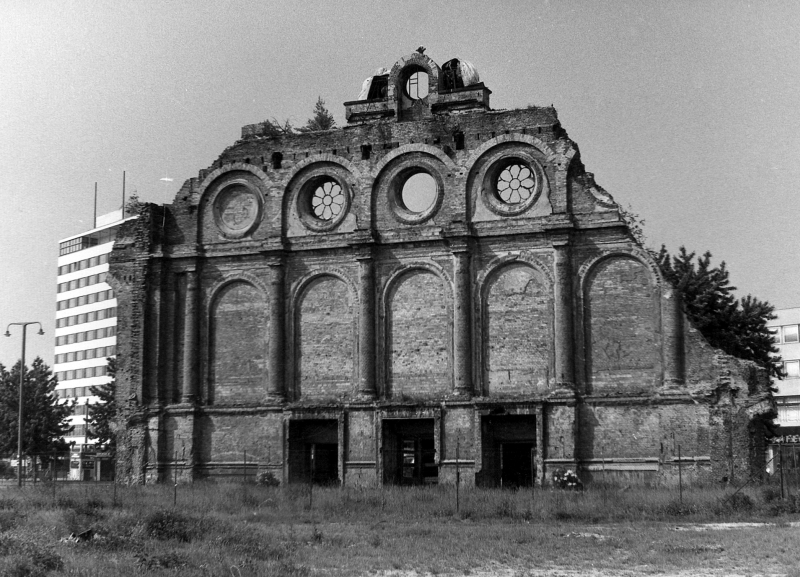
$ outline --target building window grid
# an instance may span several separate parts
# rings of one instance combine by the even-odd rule
[[[107,373],[107,366],[101,366],[89,367],[57,372],[56,375],[57,379],[61,382],[69,380],[88,378],[99,376],[105,376]]]
[[[71,437],[85,437],[87,429],[85,424],[81,424],[79,425],[74,425],[72,431],[64,436]]]
[[[77,387],[58,389],[55,392],[59,399],[73,399],[77,398],[93,396],[91,390],[92,386],[85,386],[81,387]]]
[[[788,325],[782,327],[782,335],[784,343],[797,343],[800,339],[800,335],[798,331],[798,325]]]
[[[101,302],[115,298],[113,289],[107,289],[107,290],[62,300],[57,302],[57,309],[58,311],[94,303]]]
[[[103,272],[74,280],[58,284],[57,292],[60,293],[97,284],[106,280],[107,273]]]
[[[110,308],[84,313],[67,317],[63,317],[56,320],[56,328],[60,328],[111,318],[116,317],[116,307],[110,307]]]
[[[65,241],[60,243],[59,248],[59,255],[61,256],[113,241],[115,238],[118,227],[114,227]]]
[[[73,333],[56,337],[56,346],[60,346],[115,336],[116,334],[116,326],[112,326],[83,332]]]
[[[800,378],[800,360],[790,360],[788,361],[784,361],[783,364],[784,372],[787,378]]]
[[[58,364],[84,360],[89,359],[110,357],[116,354],[116,345],[111,345],[106,347],[101,347],[92,349],[88,349],[66,353],[57,354],[54,361]]]
[[[62,275],[92,267],[108,263],[109,255],[107,254],[100,255],[78,261],[58,267],[58,275]]]
[[[56,390],[56,396],[60,399],[75,399],[83,397],[92,397],[92,387],[72,387],[67,389],[60,389]],[[88,402],[83,405],[84,406],[88,405]],[[75,405],[76,407],[82,405]]]

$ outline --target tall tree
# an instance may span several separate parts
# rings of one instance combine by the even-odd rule
[[[732,293],[737,289],[730,285],[729,274],[724,261],[718,266],[711,266],[711,253],[707,252],[695,260],[696,254],[681,247],[677,255],[670,255],[663,245],[659,253],[653,253],[663,274],[670,283],[680,291],[683,301],[684,310],[694,325],[712,345],[734,356],[753,361],[768,370],[771,376],[782,377],[782,370],[773,336],[767,326],[767,322],[775,318],[773,305],[748,295],[739,301]]]
[[[103,385],[90,387],[91,395],[99,397],[99,402],[89,405],[89,412],[87,421],[90,438],[97,439],[97,443],[113,454],[116,449],[115,421],[117,413],[116,392],[116,365],[115,358],[109,357],[107,361],[107,375],[111,376],[111,380]]]
[[[72,429],[67,420],[72,413],[72,404],[59,402],[55,390],[57,380],[47,365],[38,356],[29,368],[23,367],[23,431],[22,445],[23,453],[30,455],[39,454],[45,459],[55,450],[64,451],[68,446],[62,437]],[[11,454],[17,452],[17,445],[20,361],[9,371],[0,363],[0,454]]]
[[[328,130],[335,127],[335,121],[333,116],[328,110],[325,105],[325,101],[320,96],[316,102],[312,117],[307,122],[305,126],[298,128],[298,131],[303,132],[308,132]]]

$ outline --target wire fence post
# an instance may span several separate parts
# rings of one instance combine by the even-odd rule
[[[457,514],[460,514],[460,496],[459,492],[460,480],[460,449],[459,444],[460,440],[457,436],[456,449],[456,510]]]
[[[315,452],[316,446],[312,444],[310,458],[311,456],[310,465],[309,490],[309,510],[313,512],[313,491],[315,468]]]
[[[792,467],[793,463],[790,460],[788,467],[787,479],[786,486],[786,498],[791,500],[791,486],[792,474],[793,472]],[[788,460],[788,455],[787,458]]]
[[[607,494],[606,485],[605,459],[604,456],[604,447],[601,443],[601,458],[602,468],[603,490],[603,500],[604,508],[606,505]]]
[[[53,486],[52,488],[53,498],[53,502],[55,505],[56,495],[57,471],[57,453],[55,449],[53,449],[52,464],[51,471],[52,469],[52,475],[51,477]]]
[[[111,461],[113,469],[112,470],[113,491],[112,506],[116,508],[117,500],[117,494],[116,471],[116,458],[114,457]]]
[[[678,462],[679,484],[679,496],[680,502],[682,505],[682,496],[683,492],[682,487],[682,473],[681,450],[681,446],[679,443],[678,448]]]
[[[535,471],[535,448],[531,448],[531,496],[531,514],[532,516],[535,502],[535,484],[536,480]]]
[[[785,499],[784,486],[784,475],[783,452],[783,446],[779,444],[778,446],[779,456],[780,480],[781,495],[781,499]]]
[[[173,506],[176,507],[177,501],[178,474],[177,451],[175,451],[174,456],[174,489],[173,502]]]

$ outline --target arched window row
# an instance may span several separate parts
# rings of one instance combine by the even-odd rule
[[[520,260],[501,263],[480,277],[475,315],[472,321],[475,351],[475,380],[473,394],[491,396],[546,395],[558,385],[555,370],[555,305],[552,280],[538,268]],[[600,260],[583,272],[581,295],[575,297],[583,312],[575,320],[583,325],[576,336],[584,345],[582,379],[588,393],[634,393],[653,389],[661,372],[659,288],[648,267],[631,256],[619,255]],[[451,281],[433,269],[413,267],[386,278],[377,301],[380,312],[375,329],[378,396],[392,399],[448,396],[453,386],[454,297]],[[359,292],[339,275],[320,274],[304,281],[287,306],[287,393],[292,399],[325,400],[355,398],[359,391]],[[267,380],[270,330],[269,295],[245,281],[226,284],[211,300],[209,316],[209,400],[215,403],[262,402]]]
[[[470,174],[462,202],[472,204],[468,197],[475,197],[481,208],[501,217],[541,216],[540,211],[530,212],[549,191],[548,167],[552,164],[552,154],[526,141],[509,141],[497,138],[499,144],[481,149],[480,156],[469,161],[469,166],[458,166],[439,148],[423,144],[409,144],[390,152],[367,173],[343,158],[324,153],[299,163],[290,174],[286,185],[271,181],[262,171],[253,167],[252,179],[241,175],[251,169],[244,163],[231,164],[229,172],[220,169],[211,174],[200,189],[206,200],[208,219],[223,240],[237,240],[251,237],[264,221],[274,217],[264,206],[268,195],[267,190],[283,188],[282,220],[290,224],[295,218],[306,234],[345,231],[343,224],[357,213],[367,211],[376,219],[382,212],[401,225],[421,225],[441,214],[446,192],[459,185],[455,178]],[[545,145],[535,142],[544,149]]]

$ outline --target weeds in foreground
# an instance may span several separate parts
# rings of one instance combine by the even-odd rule
[[[563,524],[590,524],[662,521],[698,523],[734,520],[768,520],[800,514],[800,497],[785,499],[771,487],[736,492],[710,488],[685,490],[682,502],[672,489],[597,490],[570,492],[537,488],[533,490],[462,489],[458,511],[452,487],[314,488],[313,509],[309,510],[308,488],[201,484],[179,487],[177,508],[172,505],[172,486],[119,487],[114,508],[110,487],[61,486],[55,500],[51,491],[36,488],[8,489],[0,500],[0,576],[37,576],[56,571],[74,575],[136,575],[141,573],[187,575],[311,575],[309,564],[352,558],[377,567],[406,566],[420,548],[430,548],[428,559],[435,559],[437,544],[454,531],[435,529],[444,525],[461,528],[493,526],[513,536],[510,548],[500,545],[498,556],[515,556],[514,542],[541,546],[539,531]],[[679,541],[665,546],[664,553],[715,554],[717,545]],[[474,553],[469,539],[455,539],[455,550],[467,568]],[[65,536],[91,530],[96,537],[88,542],[61,541]],[[622,551],[621,540],[598,543],[598,547]],[[352,527],[363,527],[363,534],[353,533]],[[429,563],[422,570],[435,568]]]

